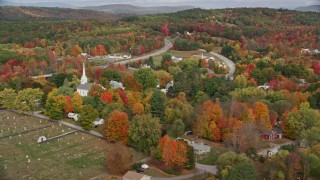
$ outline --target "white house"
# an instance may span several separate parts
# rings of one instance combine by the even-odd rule
[[[203,143],[196,143],[193,141],[187,140],[189,139],[183,139],[179,137],[175,140],[182,140],[188,143],[188,145],[192,147],[193,148],[195,153],[198,155],[204,154],[205,153],[209,153],[211,151],[211,147],[210,146]]]
[[[162,92],[166,94],[168,92],[169,88],[174,86],[174,81],[170,81],[166,86],[165,89],[161,89]],[[158,87],[158,86],[157,85],[157,87]]]
[[[171,58],[174,63],[177,63],[183,60],[183,58],[182,57],[178,57],[172,56]]]
[[[125,88],[121,82],[119,82],[111,80],[109,83],[112,89],[116,89],[121,88],[123,91]]]
[[[187,141],[188,145],[192,147],[193,147],[194,150],[196,154],[200,155],[205,153],[209,153],[211,151],[211,147],[202,143],[196,143],[192,141]]]
[[[94,83],[88,83],[88,80],[86,76],[85,67],[84,62],[83,64],[83,73],[81,78],[81,82],[78,86],[77,88],[77,92],[82,96],[83,96],[83,97],[88,95],[88,93],[91,88],[93,84]]]

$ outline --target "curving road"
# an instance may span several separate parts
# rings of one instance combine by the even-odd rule
[[[153,177],[151,177],[151,180],[182,180],[192,178],[194,178],[200,175],[208,173],[215,175],[217,175],[217,171],[218,171],[216,166],[205,165],[199,164],[197,162],[196,167],[197,171],[195,173],[179,176],[167,178]]]
[[[172,42],[166,39],[164,41],[165,45],[164,47],[160,49],[155,51],[148,54],[147,54],[137,57],[127,60],[116,62],[113,64],[125,64],[131,62],[133,62],[141,60],[146,59],[152,56],[157,56],[162,54],[166,52],[173,46]]]

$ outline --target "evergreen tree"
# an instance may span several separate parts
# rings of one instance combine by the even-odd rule
[[[174,137],[178,137],[183,135],[184,133],[185,126],[182,120],[180,119],[176,119],[173,124],[171,131],[171,135]]]
[[[165,107],[165,100],[164,95],[160,90],[159,92],[158,90],[154,92],[150,100],[151,110],[151,114],[155,117],[159,117],[161,120],[162,121],[164,117]]]

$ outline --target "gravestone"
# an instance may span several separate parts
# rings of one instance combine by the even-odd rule
[[[45,136],[41,136],[39,137],[37,142],[40,143],[46,141],[47,139]]]

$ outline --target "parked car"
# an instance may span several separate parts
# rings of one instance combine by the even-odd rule
[[[138,173],[140,173],[145,171],[145,169],[144,168],[140,168],[135,171]]]
[[[79,115],[75,113],[68,113],[68,118],[71,118],[75,120],[76,121],[78,121],[79,117]]]
[[[97,126],[101,125],[105,123],[105,120],[101,118],[96,118],[94,122],[93,121],[94,127],[99,127]]]

